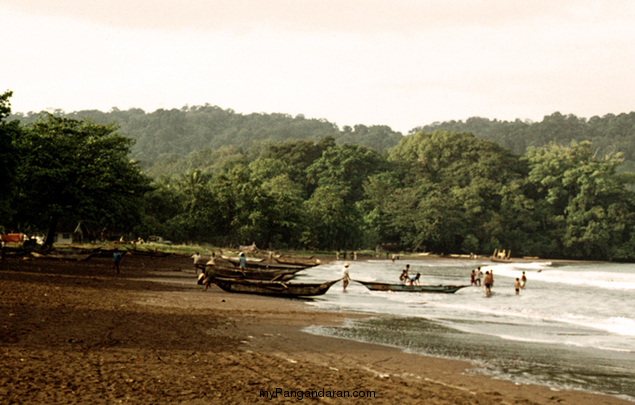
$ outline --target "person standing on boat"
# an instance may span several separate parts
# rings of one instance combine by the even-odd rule
[[[348,268],[349,268],[349,263],[345,263],[343,268],[342,270],[343,290],[345,291],[348,285],[350,280],[350,276]]]
[[[246,258],[244,252],[240,252],[239,257],[239,266],[242,271],[246,270]]]
[[[409,271],[409,264],[406,264],[406,267],[402,272],[399,278],[400,281],[404,283],[405,283],[408,281],[409,277],[408,273]]]
[[[525,273],[525,271],[523,271],[522,274],[520,281],[520,288],[523,289],[524,289],[527,279]]]
[[[471,275],[470,273],[471,279],[471,285],[474,286],[475,284],[475,270],[472,270]]]

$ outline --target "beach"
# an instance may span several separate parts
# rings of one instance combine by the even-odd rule
[[[217,404],[286,403],[317,401],[326,403],[485,404],[633,404],[619,398],[580,391],[554,390],[544,386],[521,384],[467,372],[473,367],[470,363],[409,353],[397,348],[307,333],[302,330],[312,325],[342,325],[346,320],[365,318],[364,314],[317,310],[306,301],[226,293],[214,286],[207,291],[197,284],[191,259],[183,256],[154,257],[126,254],[122,260],[120,276],[113,275],[110,258],[94,258],[84,262],[29,258],[7,258],[0,263],[0,346],[0,402],[22,404],[56,403]]]

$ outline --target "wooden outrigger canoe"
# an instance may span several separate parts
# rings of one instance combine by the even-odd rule
[[[158,251],[146,250],[128,250],[128,252],[132,255],[140,256],[161,257],[167,257],[173,254],[171,254],[171,253]]]
[[[511,251],[507,252],[503,250],[499,252],[496,248],[492,256],[490,256],[490,260],[494,262],[507,263],[511,263],[512,261],[511,255]]]
[[[261,259],[256,259],[248,258],[246,262],[247,268],[262,269],[296,269],[300,270],[309,267],[306,265],[302,265],[284,264],[267,260]],[[223,256],[222,259],[233,264],[233,265],[238,266],[239,262],[239,257],[227,257]]]
[[[417,285],[395,284],[376,282],[369,282],[356,280],[352,280],[366,286],[369,290],[376,291],[411,292],[441,293],[454,293],[462,288],[469,286],[463,285],[458,286],[452,285],[439,285],[435,286],[431,285]]]
[[[215,274],[216,277],[235,279],[269,280],[267,281],[276,280],[280,281],[283,280],[288,280],[294,277],[296,273],[304,269],[297,269],[249,269],[241,270],[240,268],[230,265],[214,264]]]
[[[315,296],[325,294],[332,285],[340,281],[341,279],[320,283],[288,283],[276,281],[253,280],[243,279],[233,279],[216,277],[215,281],[216,285],[227,292],[238,293],[242,293],[290,297],[307,296]]]
[[[279,256],[274,256],[274,258],[277,262],[281,264],[294,265],[298,265],[302,266],[313,267],[321,264],[321,261],[313,256],[309,257],[301,257],[293,256],[281,255]]]
[[[48,259],[70,261],[86,261],[91,259],[96,254],[83,254],[61,253],[56,252],[44,254],[36,252],[30,252],[31,256],[35,258],[42,259]]]
[[[510,258],[501,258],[492,256],[490,259],[492,262],[505,263],[511,263],[514,261]]]

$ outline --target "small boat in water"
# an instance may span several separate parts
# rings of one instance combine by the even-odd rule
[[[499,251],[496,249],[493,254],[494,255],[490,256],[490,260],[494,262],[507,263],[511,263],[512,261],[511,255],[511,251],[507,252],[505,250]]]
[[[331,286],[342,279],[339,279],[322,283],[290,283],[275,281],[240,279],[233,279],[218,277],[215,278],[216,285],[227,292],[256,294],[289,297],[312,296],[322,295],[326,293]]]
[[[354,281],[364,285],[370,290],[375,291],[411,292],[441,293],[454,293],[464,287],[468,287],[468,285],[462,285],[458,286],[452,285],[439,285],[435,286],[431,285],[417,285],[395,284],[376,282],[372,282],[353,280]]]

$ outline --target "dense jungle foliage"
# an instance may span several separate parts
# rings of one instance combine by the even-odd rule
[[[541,123],[505,122],[476,119],[424,127],[404,137],[386,127],[357,126],[341,130],[326,121],[279,115],[253,114],[246,116],[208,106],[144,114],[141,110],[95,112],[87,119],[59,113],[10,116],[7,92],[0,100],[0,142],[9,146],[2,149],[3,187],[14,197],[0,206],[0,223],[8,230],[49,230],[55,215],[67,221],[84,221],[96,234],[105,230],[134,237],[159,234],[176,242],[192,241],[220,246],[255,243],[262,248],[306,248],[355,250],[389,244],[408,251],[490,254],[496,249],[510,249],[513,255],[579,259],[635,260],[635,195],[624,185],[633,181],[630,173],[616,173],[624,159],[611,151],[627,152],[628,122],[632,114],[585,120],[554,114]],[[566,122],[572,128],[588,128],[575,136],[559,131]],[[501,134],[502,128],[517,128],[523,139]],[[481,126],[480,136],[460,128],[465,125]],[[600,144],[601,139],[622,139],[623,143]],[[626,132],[610,133],[618,121]],[[532,127],[544,134],[530,136]]]
[[[51,115],[79,120],[87,119],[94,123],[105,125],[115,121],[118,125],[120,134],[136,141],[130,151],[131,158],[138,162],[147,174],[155,178],[165,175],[180,175],[194,168],[208,165],[211,157],[215,162],[219,150],[221,155],[239,149],[247,150],[257,143],[281,142],[292,139],[318,141],[330,135],[339,144],[347,143],[365,146],[380,151],[394,147],[404,136],[387,126],[367,126],[363,125],[345,126],[341,130],[334,124],[322,119],[307,119],[302,114],[295,117],[285,114],[272,114],[256,113],[245,115],[215,106],[205,105],[168,110],[160,109],[152,113],[146,113],[140,109],[131,109],[124,111],[114,108],[107,113],[94,110],[79,111],[67,114],[60,110],[53,111]],[[23,124],[32,124],[39,119],[40,113],[10,115],[9,120],[18,120]]]
[[[135,140],[129,155],[137,161],[148,175],[155,178],[165,175],[176,176],[208,164],[210,156],[214,161],[219,150],[250,149],[254,144],[300,140],[318,141],[331,135],[339,146],[345,143],[365,146],[380,152],[389,150],[398,144],[404,135],[386,126],[344,126],[341,130],[334,124],[322,119],[309,119],[301,115],[295,117],[285,114],[272,114],[256,113],[245,115],[208,104],[169,110],[160,109],[148,114],[140,109],[131,109],[124,111],[114,108],[107,112],[88,110],[70,113],[59,110],[52,111],[52,115],[79,120],[87,119],[94,123],[105,125],[115,121],[119,127],[119,134]],[[635,172],[635,111],[627,114],[597,116],[587,119],[555,112],[539,122],[521,121],[504,121],[475,117],[462,121],[439,122],[411,129],[410,135],[423,131],[428,133],[437,130],[473,134],[478,138],[492,141],[518,155],[524,154],[532,147],[544,147],[553,142],[566,147],[573,141],[577,142],[590,141],[595,155],[601,157],[621,153],[624,160],[617,171]],[[19,120],[22,125],[37,122],[41,113],[28,112],[9,115],[7,121]]]

